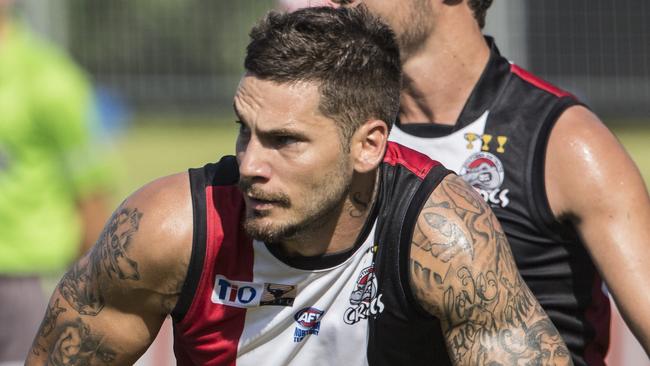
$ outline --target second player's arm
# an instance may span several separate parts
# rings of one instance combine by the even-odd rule
[[[413,235],[410,266],[411,286],[423,308],[440,319],[450,356],[455,365],[481,365],[486,364],[517,365],[524,361],[534,361],[546,364],[551,361],[558,365],[572,365],[570,355],[563,340],[520,276],[514,262],[509,245],[493,213],[478,194],[460,178],[454,175],[448,175],[432,194],[421,212]]]
[[[650,197],[645,184],[635,164],[614,136],[593,113],[583,107],[572,107],[561,116],[551,132],[546,155],[546,189],[551,209],[558,220],[569,221],[576,227],[615,300],[626,322],[645,349],[650,356],[650,315],[647,310],[650,306],[650,256],[648,252],[650,245]]]
[[[26,365],[132,365],[152,342],[165,318],[174,307],[183,284],[191,250],[192,214],[186,174],[180,174],[150,183],[125,201],[110,218],[95,246],[64,275],[52,295],[42,323],[28,356]]]

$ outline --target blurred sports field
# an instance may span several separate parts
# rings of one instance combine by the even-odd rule
[[[233,119],[222,117],[191,119],[181,116],[170,118],[143,118],[134,122],[130,128],[115,139],[115,149],[123,169],[121,182],[115,196],[115,205],[128,194],[147,182],[158,177],[183,171],[190,167],[198,167],[215,160],[222,155],[234,153],[234,145],[237,127]],[[646,181],[650,183],[650,120],[641,122],[637,121],[612,124],[618,126],[614,131],[639,167]]]

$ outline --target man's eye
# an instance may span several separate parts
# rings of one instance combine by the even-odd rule
[[[285,135],[279,135],[281,136],[276,136],[275,140],[276,144],[281,145],[289,145],[298,142],[298,139],[294,138],[296,137]]]

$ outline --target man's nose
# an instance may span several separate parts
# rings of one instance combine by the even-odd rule
[[[269,158],[270,153],[264,147],[257,139],[254,138],[249,140],[247,144],[238,151],[237,156],[239,163],[239,171],[241,176],[251,179],[261,179],[266,180],[270,179],[271,169]]]

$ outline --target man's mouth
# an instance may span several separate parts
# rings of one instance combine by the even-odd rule
[[[269,200],[248,196],[248,203],[250,208],[257,211],[268,210],[274,207],[275,206],[279,205],[279,202],[271,200]]]

